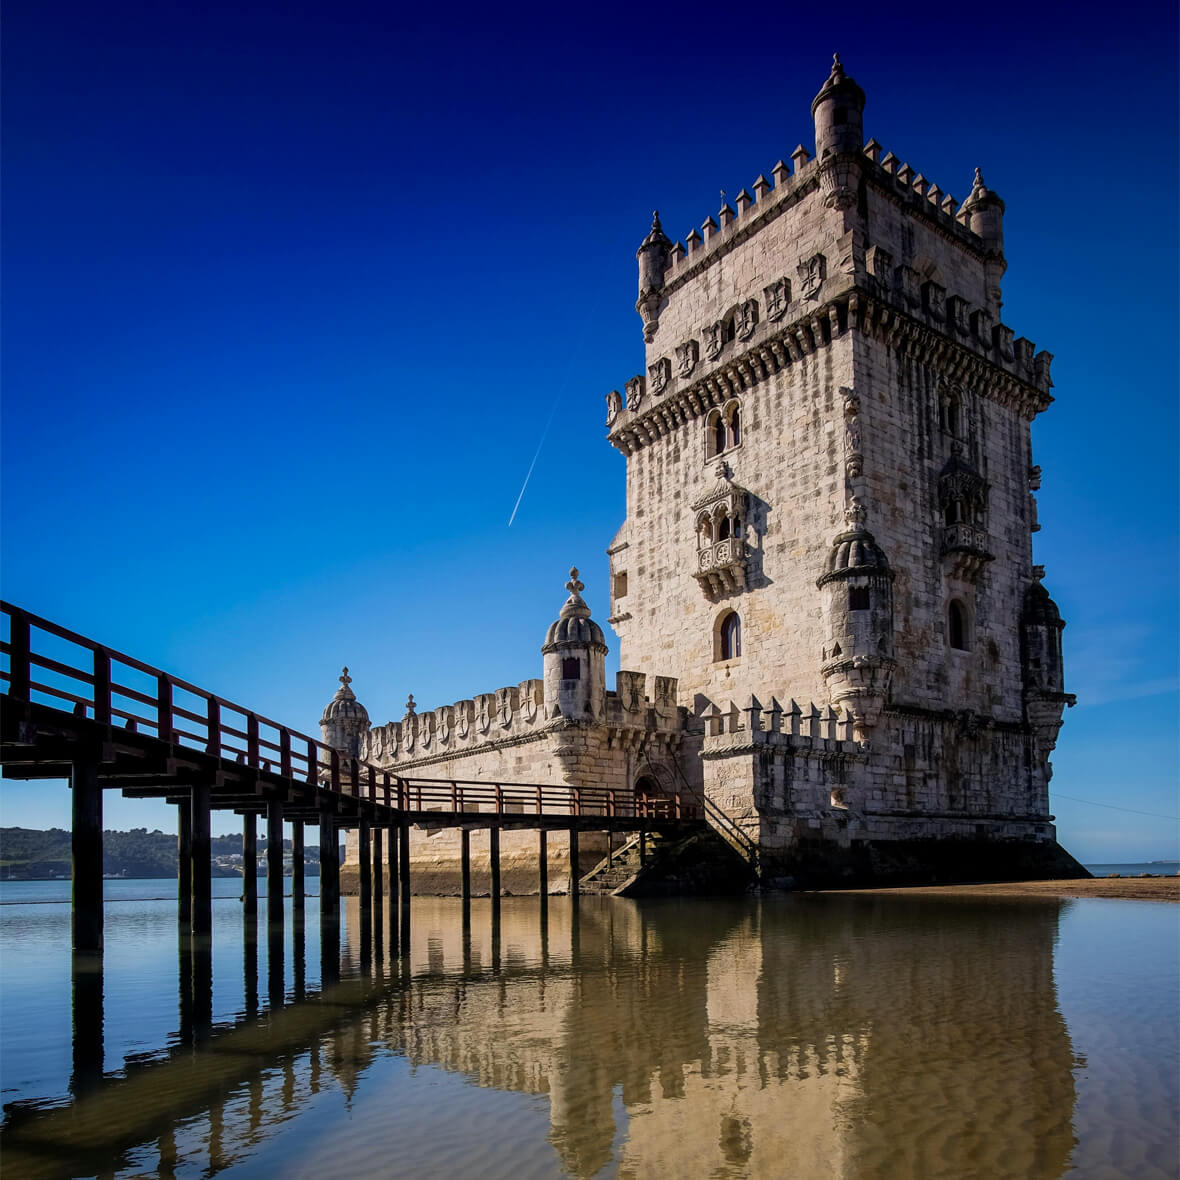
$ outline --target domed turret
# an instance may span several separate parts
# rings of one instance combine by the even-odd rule
[[[1003,219],[1005,208],[1003,200],[986,186],[980,169],[976,168],[971,192],[960,208],[957,216],[970,230],[981,238],[985,251],[985,280],[989,305],[997,315],[1002,305],[1001,281],[1007,266],[1004,256]]]
[[[823,573],[816,582],[821,591],[826,640],[822,655],[822,672],[828,683],[831,703],[851,712],[856,740],[865,740],[877,722],[886,700],[895,664],[893,657],[892,586],[893,573],[884,553],[865,526],[866,511],[855,497],[844,514],[849,528],[835,538]]]
[[[671,243],[663,231],[657,211],[653,215],[652,227],[637,251],[639,267],[638,296],[636,308],[643,322],[645,340],[649,343],[653,340],[658,324],[660,304]]]
[[[859,158],[863,143],[863,113],[865,102],[865,92],[845,72],[836,53],[830,74],[812,103],[816,142],[816,158],[819,165],[821,186],[825,194],[825,204],[840,209],[851,208],[856,202]]]
[[[579,593],[585,586],[578,579],[578,569],[573,567],[566,585],[570,594],[555,622],[550,625],[542,650],[544,658],[544,705],[546,718],[563,717],[574,720],[590,720],[602,718],[605,710],[605,656],[608,650],[601,628],[592,620],[590,610]]]
[[[326,707],[320,721],[321,739],[325,744],[338,749],[350,756],[359,756],[362,738],[370,729],[370,719],[366,709],[357,699],[350,686],[351,682],[348,667],[344,666],[340,679],[340,687]]]
[[[1033,580],[1024,595],[1021,617],[1022,657],[1025,692],[1059,694],[1064,690],[1061,632],[1065,625],[1057,606],[1042,583],[1044,566],[1033,566]]]
[[[1033,581],[1025,592],[1021,614],[1021,650],[1025,713],[1038,754],[1045,764],[1046,781],[1051,774],[1048,757],[1055,747],[1064,709],[1076,704],[1076,697],[1064,691],[1061,633],[1065,625],[1057,606],[1043,585],[1044,567],[1036,564],[1032,569]]]

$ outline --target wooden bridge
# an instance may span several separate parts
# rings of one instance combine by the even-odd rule
[[[339,830],[355,828],[359,835],[361,908],[382,903],[385,874],[383,833],[388,832],[389,896],[408,906],[410,891],[409,829],[413,825],[462,829],[462,889],[470,897],[469,831],[478,827],[490,830],[491,891],[494,904],[500,895],[499,834],[502,829],[533,829],[539,832],[539,887],[548,893],[546,835],[552,829],[570,832],[570,889],[576,893],[580,831],[668,832],[701,821],[700,803],[673,795],[653,797],[591,786],[408,779],[348,756],[318,740],[15,606],[0,602],[8,633],[0,648],[7,666],[0,674],[0,764],[7,779],[68,779],[72,789],[73,942],[76,953],[102,950],[102,792],[120,788],[125,796],[163,798],[178,807],[178,915],[196,937],[208,937],[211,929],[211,810],[230,809],[243,816],[243,892],[247,915],[257,911],[257,817],[266,817],[268,921],[281,927],[284,865],[283,823],[291,822],[295,909],[304,907],[304,824],[319,826],[321,922],[339,922]]]

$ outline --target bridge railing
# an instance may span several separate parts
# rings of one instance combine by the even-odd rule
[[[292,781],[366,799],[401,811],[625,818],[700,819],[700,801],[686,795],[648,795],[602,787],[402,778],[390,771],[346,755],[316,739],[11,604],[0,601],[0,614],[7,623],[7,638],[0,641],[0,683],[11,700],[41,704],[106,725],[156,737],[170,745],[198,751]]]
[[[593,786],[524,784],[480,781],[419,779],[399,779],[399,809],[414,812],[440,812],[449,814],[493,812],[506,816],[566,815],[583,818],[598,816],[613,818],[696,819],[703,815],[696,800],[679,795],[648,795],[627,790]]]
[[[0,603],[0,611],[7,623],[7,638],[0,643],[0,653],[6,657],[0,676],[5,693],[12,699],[43,704],[99,723],[154,736],[171,745],[200,751],[259,771],[353,795],[361,793],[362,784],[379,785],[378,802],[395,793],[396,775],[349,758],[318,740],[116,650],[107,647],[9,603]]]

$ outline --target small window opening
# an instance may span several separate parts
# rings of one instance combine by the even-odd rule
[[[849,587],[849,611],[862,611],[870,609],[870,592],[868,587]]]
[[[740,409],[735,407],[732,412],[730,420],[730,427],[731,445],[736,446],[741,442],[741,420]]]
[[[722,517],[719,523],[717,531],[717,540],[724,540],[729,538],[731,529],[729,517]]]
[[[724,343],[728,343],[733,342],[736,338],[736,317],[731,316],[725,322],[722,332],[722,338]]]
[[[628,575],[626,571],[618,571],[614,577],[614,597],[621,598],[626,596],[628,592]]]
[[[722,660],[734,659],[741,656],[741,627],[740,618],[736,612],[730,612],[722,622],[720,633],[720,655]]]
[[[946,423],[948,432],[957,439],[960,435],[961,419],[962,415],[960,402],[957,397],[952,397],[947,405],[946,414]]]
[[[953,599],[949,605],[948,618],[949,643],[951,648],[964,651],[969,650],[968,637],[967,617],[965,608],[962,603]]]
[[[580,680],[580,659],[577,657],[565,657],[562,662],[562,680]]]

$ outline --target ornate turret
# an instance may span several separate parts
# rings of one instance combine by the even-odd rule
[[[982,239],[985,251],[985,275],[986,291],[990,310],[998,317],[1002,304],[1001,281],[1007,265],[1004,255],[1003,226],[1004,203],[1000,197],[986,186],[980,168],[976,168],[972,190],[958,212],[958,218]]]
[[[370,727],[370,719],[366,709],[357,699],[350,686],[351,682],[348,667],[344,666],[340,679],[340,687],[326,707],[320,721],[322,742],[350,756],[359,756],[362,740]]]
[[[638,297],[636,308],[643,322],[645,340],[649,343],[653,340],[658,324],[662,291],[671,243],[661,228],[658,211],[654,211],[651,229],[636,253],[639,265]]]
[[[591,611],[579,594],[585,586],[578,579],[578,569],[573,567],[566,585],[570,594],[555,622],[549,627],[542,650],[544,658],[544,705],[546,718],[562,717],[577,721],[601,719],[605,711],[605,656],[608,650],[601,628],[591,619]]]
[[[888,695],[893,670],[892,571],[885,555],[865,526],[866,512],[860,501],[854,497],[844,515],[849,528],[835,538],[824,573],[816,581],[823,594],[823,613],[826,639],[821,670],[828,683],[831,704],[850,711],[857,740],[864,741],[877,722]]]
[[[846,210],[855,205],[860,153],[863,146],[863,113],[865,102],[865,92],[845,72],[836,53],[830,74],[812,103],[816,142],[816,157],[820,170],[820,182],[825,195],[825,205]]]
[[[1026,717],[1032,729],[1038,753],[1046,759],[1055,746],[1064,708],[1076,703],[1076,697],[1064,692],[1061,634],[1065,625],[1057,606],[1043,585],[1044,567],[1036,564],[1032,569],[1033,580],[1025,592],[1021,616],[1021,649]]]

